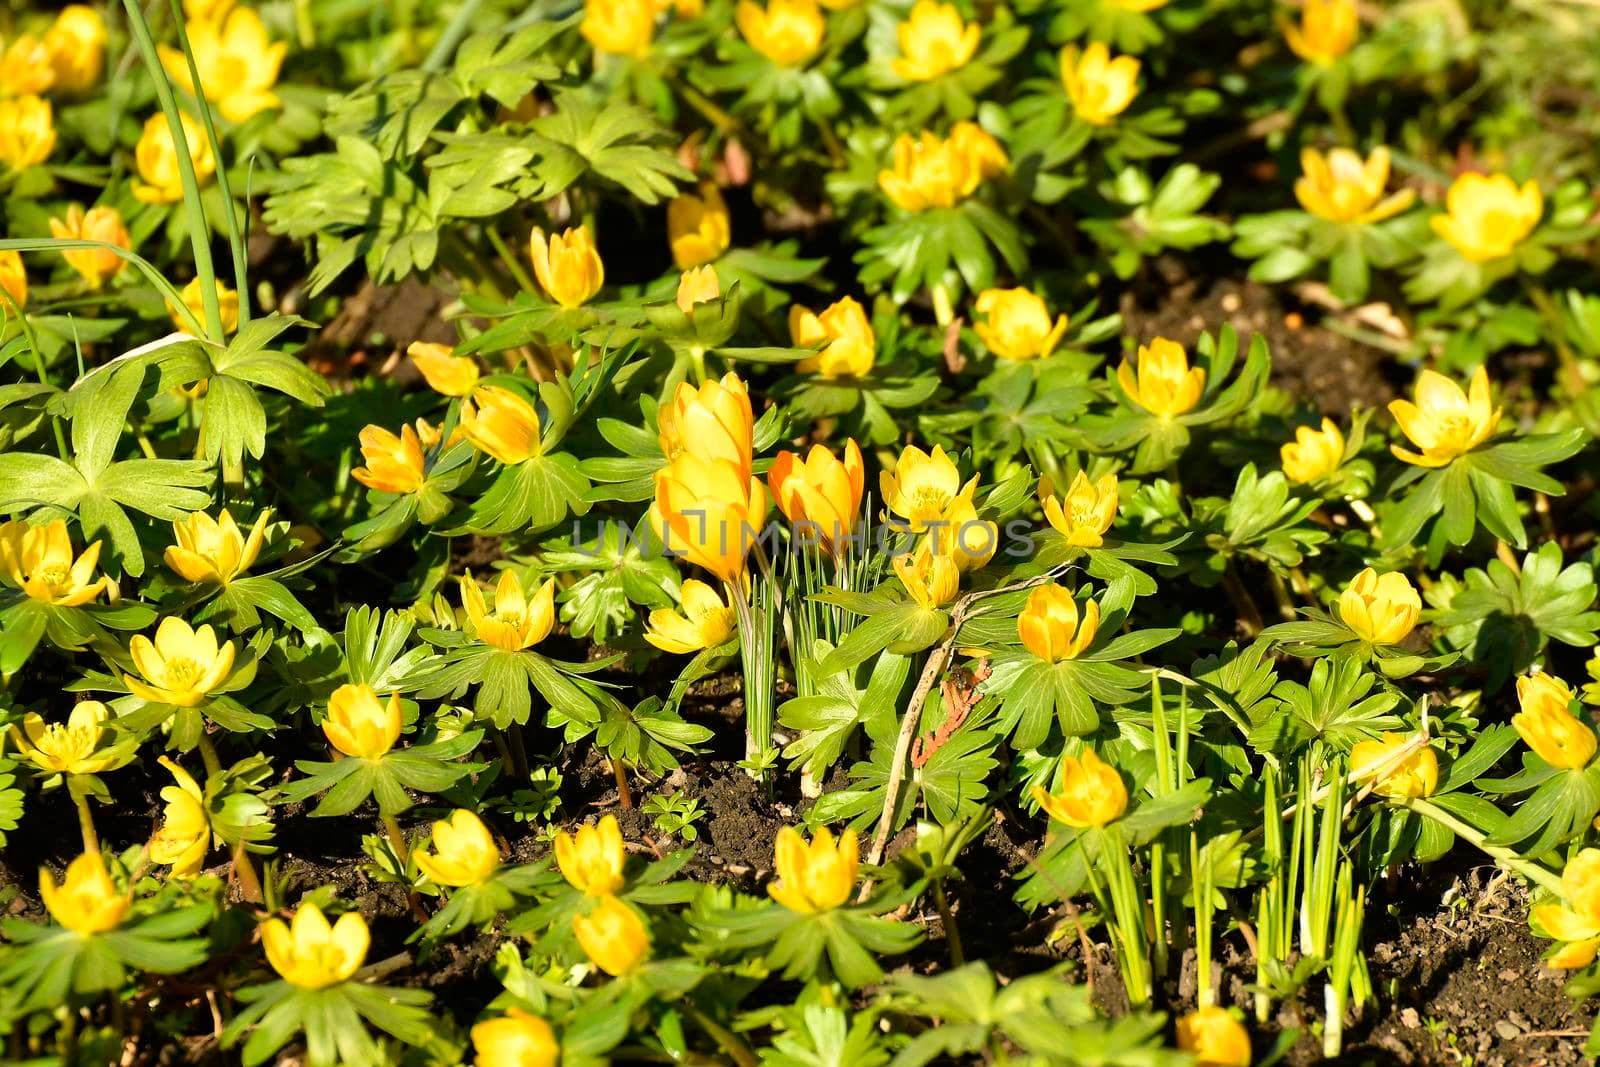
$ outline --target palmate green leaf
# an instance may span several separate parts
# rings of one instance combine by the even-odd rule
[[[617,185],[644,204],[656,204],[676,194],[677,183],[693,181],[693,175],[667,149],[668,136],[653,114],[617,100],[607,101],[587,91],[570,90],[557,93],[554,113],[533,121],[529,141],[542,157],[529,177],[540,187],[518,191],[527,199],[542,199],[558,194],[587,175]]]
[[[503,468],[488,490],[471,505],[459,526],[444,532],[447,537],[469,532],[490,535],[506,534],[516,529],[534,533],[555,527],[568,516],[586,514],[590,506],[586,494],[590,486],[575,457],[566,452],[531,457],[522,463]]]
[[[1558,770],[1519,803],[1509,819],[1488,837],[1488,844],[1515,847],[1526,856],[1538,856],[1582,834],[1600,811],[1600,764],[1594,764],[1583,770]],[[1543,763],[1530,755],[1527,760]]]
[[[563,74],[551,47],[552,40],[578,23],[578,15],[562,20],[540,20],[508,36],[500,32],[477,34],[468,37],[457,50],[453,66],[456,78],[467,93],[487,95],[503,106],[512,109],[539,84],[556,80]]]

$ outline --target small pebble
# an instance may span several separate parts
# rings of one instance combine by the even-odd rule
[[[1513,1024],[1505,1020],[1497,1020],[1494,1024],[1494,1030],[1502,1039],[1507,1040],[1514,1039],[1520,1035],[1520,1030]]]

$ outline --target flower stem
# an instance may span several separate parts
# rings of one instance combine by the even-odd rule
[[[74,798],[76,804],[83,846],[86,853],[100,853],[100,842],[93,822],[89,799],[86,795],[78,795]]]
[[[633,800],[627,777],[625,762],[619,756],[613,755],[609,757],[618,790],[620,805],[624,811],[633,810]]]
[[[242,840],[233,851],[232,860],[233,872],[238,884],[241,900],[247,903],[258,904],[264,900],[261,884],[244,844]]]
[[[404,865],[409,863],[409,850],[403,833],[396,819],[390,815],[382,815],[381,819],[385,835],[400,862]]]
[[[1430,819],[1445,827],[1509,869],[1555,894],[1562,895],[1564,891],[1560,876],[1537,864],[1527,861],[1512,849],[1488,844],[1486,835],[1428,800],[1417,798],[1392,798],[1388,801],[1394,806]]]
[[[932,890],[935,904],[941,918],[952,967],[959,968],[965,964],[964,950],[959,930],[945,892],[943,879],[938,879],[933,882]]]

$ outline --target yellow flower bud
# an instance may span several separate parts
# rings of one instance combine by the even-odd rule
[[[914,212],[937,208],[949,208],[972,194],[984,180],[1004,173],[1009,165],[1005,152],[992,136],[972,122],[963,121],[956,124],[947,140],[925,130],[916,140],[908,134],[901,134],[893,145],[892,168],[878,172],[878,184],[885,194],[901,210]]]
[[[46,42],[31,34],[21,34],[0,52],[0,94],[7,96],[26,96],[43,94],[53,87],[55,73],[50,50]]]
[[[479,379],[479,369],[472,357],[455,357],[447,345],[417,341],[408,346],[407,353],[431,389],[445,396],[456,397],[465,396],[472,392]]]
[[[112,930],[120,924],[131,903],[130,895],[118,889],[106,870],[100,852],[87,852],[74,859],[68,866],[62,883],[58,886],[46,868],[40,869],[40,896],[51,917],[62,926],[81,936],[87,936]]]
[[[118,211],[113,207],[95,206],[86,213],[75,204],[68,208],[65,220],[48,219],[52,237],[59,239],[98,241],[128,250],[131,246],[131,237]],[[62,252],[63,259],[94,289],[98,290],[108,278],[115,276],[127,264],[123,257],[108,249],[76,249]]]
[[[1061,791],[1052,795],[1039,786],[1033,788],[1033,797],[1050,818],[1072,828],[1102,827],[1121,817],[1127,808],[1127,792],[1121,776],[1115,768],[1101,760],[1092,747],[1085,746],[1079,757],[1066,756],[1061,760]]]
[[[1532,916],[1549,936],[1562,943],[1558,950],[1545,961],[1548,966],[1558,969],[1580,969],[1592,963],[1600,946],[1600,849],[1584,848],[1567,862],[1562,875],[1562,904],[1542,904],[1532,908]]]
[[[169,758],[162,756],[158,760],[174,777],[176,785],[163,787],[159,794],[165,805],[163,824],[149,844],[150,857],[153,863],[171,865],[173,878],[191,877],[201,872],[211,843],[212,833],[203,790],[189,773]]]
[[[582,225],[548,237],[542,229],[535,227],[530,234],[530,255],[537,280],[552,301],[567,309],[580,307],[595,296],[604,284],[604,266],[587,226]]]
[[[889,511],[905,519],[912,533],[925,533],[931,523],[942,521],[959,494],[976,488],[976,476],[963,488],[955,463],[941,447],[936,445],[931,455],[910,444],[903,449],[892,471],[880,471],[879,487],[881,497]]]
[[[227,286],[220,278],[216,280],[219,314],[224,334],[230,334],[237,330],[240,310],[240,294]],[[202,280],[197,277],[185,285],[180,294],[184,305],[203,327],[207,325],[202,284]],[[189,330],[187,320],[180,315],[177,307],[168,302],[167,311],[178,331]]]
[[[915,552],[902,553],[893,557],[891,561],[894,570],[911,598],[924,608],[930,610],[941,607],[954,599],[959,587],[960,569],[950,555],[935,552],[925,541]]]
[[[234,579],[246,573],[259,556],[272,509],[263,509],[246,536],[225,507],[216,520],[199,511],[174,524],[176,543],[165,550],[164,560],[172,571],[191,583],[208,583],[226,586]]]
[[[835,839],[827,827],[819,827],[809,845],[797,828],[785,827],[778,832],[775,842],[775,869],[778,880],[768,883],[767,890],[772,899],[791,911],[803,915],[820,914],[845,905],[854,890],[860,863],[858,836],[854,830],[846,829]]]
[[[1573,692],[1559,680],[1541,671],[1518,679],[1517,688],[1520,710],[1512,719],[1512,724],[1521,738],[1536,755],[1553,767],[1569,770],[1582,770],[1593,759],[1597,746],[1597,737],[1590,727],[1571,713],[1570,706],[1575,698]]]
[[[1378,146],[1365,161],[1349,148],[1336,147],[1324,155],[1313,148],[1303,148],[1301,155],[1303,173],[1294,186],[1296,198],[1308,213],[1329,221],[1359,225],[1374,223],[1392,217],[1411,205],[1415,197],[1414,190],[1406,189],[1384,197],[1390,170],[1390,154],[1386,147]]]
[[[728,211],[718,186],[711,182],[701,182],[697,194],[683,194],[670,201],[667,208],[667,229],[670,248],[676,266],[682,271],[715,261],[730,245],[731,229]]]
[[[800,305],[790,306],[788,322],[793,346],[803,348],[821,347],[817,353],[799,361],[796,366],[798,373],[817,373],[828,379],[865,376],[874,367],[876,355],[876,339],[864,308],[854,297],[844,297],[827,308],[819,315]]]
[[[387,701],[382,701],[370,685],[346,683],[337,688],[329,697],[327,712],[322,723],[324,734],[334,748],[346,756],[376,760],[389,752],[400,737],[403,725],[403,710],[398,692],[391,694]]]
[[[175,203],[183,199],[184,192],[175,137],[164,113],[159,112],[149,117],[134,151],[140,181],[133,182],[133,194],[143,203]],[[203,186],[215,172],[216,161],[203,127],[186,113],[179,113],[182,132],[198,183]]]
[[[232,640],[219,644],[214,629],[208,624],[196,629],[180,618],[169,616],[160,620],[154,641],[141,634],[131,638],[129,653],[142,679],[123,673],[123,680],[133,694],[151,703],[193,708],[203,702],[230,676],[235,660],[235,646]]]
[[[46,774],[95,774],[110,767],[112,760],[101,753],[106,734],[105,724],[112,717],[109,708],[101,701],[83,701],[74,705],[65,724],[48,724],[37,712],[30,712],[21,720],[22,734],[15,737],[18,752]]]
[[[585,0],[583,18],[580,24],[580,33],[597,52],[639,58],[648,54],[654,36],[657,12],[653,0]]]
[[[608,814],[595,823],[585,824],[575,834],[559,831],[554,840],[554,852],[559,870],[571,886],[592,897],[605,897],[619,890],[624,884],[625,847],[620,828],[615,816]]]
[[[1319,66],[1329,66],[1352,48],[1359,34],[1359,20],[1356,0],[1305,0],[1299,25],[1284,21],[1281,28],[1292,51],[1306,61]]]
[[[917,0],[906,19],[896,26],[900,55],[890,61],[891,70],[900,78],[912,82],[930,81],[966,65],[972,58],[980,44],[981,28],[977,23],[965,23],[956,5],[939,3],[935,0]]]
[[[460,415],[460,432],[474,447],[509,467],[542,454],[541,426],[537,412],[533,405],[520,394],[502,386],[477,386],[463,403]]]
[[[43,525],[33,526],[15,520],[0,524],[0,567],[5,572],[0,577],[8,584],[23,591],[30,598],[61,607],[75,607],[90,603],[109,587],[109,578],[95,576],[101,543],[97,540],[88,545],[75,559],[65,519],[56,519]]]
[[[1206,1005],[1177,1019],[1176,1028],[1178,1049],[1194,1054],[1198,1067],[1250,1067],[1252,1060],[1251,1042],[1246,1028],[1223,1008],[1215,1005]]]
[[[1118,380],[1127,397],[1135,404],[1150,413],[1164,419],[1181,415],[1195,408],[1202,398],[1206,377],[1205,368],[1189,366],[1187,355],[1183,347],[1174,341],[1159,337],[1146,346],[1140,346],[1137,353],[1137,371],[1126,359],[1120,364],[1117,374]]]
[[[679,554],[725,581],[736,582],[745,572],[747,554],[753,547],[766,514],[767,498],[761,482],[744,467],[725,459],[707,459],[693,451],[684,451],[656,475],[655,498],[651,511],[652,522],[669,552]]]
[[[1418,623],[1422,606],[1419,594],[1404,573],[1391,572],[1380,575],[1370,567],[1358,573],[1339,597],[1336,607],[1340,619],[1361,639],[1374,645],[1395,645],[1404,640]]]
[[[18,309],[25,309],[28,298],[28,283],[23,258],[19,252],[12,250],[0,251],[0,287],[11,300],[0,297],[0,323],[8,320],[11,316],[13,302]]]
[[[1093,483],[1081,469],[1076,474],[1064,500],[1058,501],[1054,495],[1046,496],[1042,502],[1042,509],[1049,525],[1064,536],[1069,545],[1091,548],[1100,547],[1104,542],[1103,537],[1115,519],[1119,503],[1118,484],[1116,476],[1108,473]]]
[[[1085,602],[1081,611],[1072,591],[1055,583],[1034,587],[1018,620],[1018,632],[1024,646],[1034,655],[1045,662],[1053,663],[1076,658],[1089,648],[1097,634],[1100,618],[1099,604],[1092,599]]]
[[[572,923],[578,942],[591,962],[613,977],[619,977],[632,971],[647,958],[650,946],[648,930],[639,915],[631,906],[611,895],[604,895],[587,915],[575,914]]]
[[[229,122],[241,123],[260,112],[281,106],[274,89],[287,48],[286,42],[273,42],[256,10],[240,5],[219,16],[189,19],[185,28],[203,92]],[[180,49],[158,44],[158,52],[167,75],[186,92],[194,93],[187,59]]]
[[[552,630],[555,622],[554,595],[554,578],[547,579],[529,600],[515,571],[508,569],[502,571],[496,589],[493,610],[488,609],[481,591],[469,572],[459,579],[463,606],[470,625],[478,640],[506,651],[520,651],[541,643]]]
[[[448,819],[435,821],[432,827],[431,851],[424,849],[416,850],[413,854],[419,869],[436,885],[451,887],[461,887],[482,884],[500,867],[501,855],[488,829],[475,813],[465,809],[456,809]]]
[[[735,612],[710,585],[693,579],[683,581],[680,589],[681,613],[667,608],[653,610],[648,617],[645,638],[651,645],[668,653],[685,654],[719,646],[731,636],[735,627]]]
[[[1431,370],[1424,370],[1419,377],[1415,391],[1415,402],[1399,399],[1390,402],[1388,408],[1402,431],[1420,451],[1416,453],[1391,444],[1391,452],[1404,462],[1426,467],[1443,467],[1485,441],[1493,434],[1501,415],[1501,409],[1493,406],[1486,370],[1481,366],[1473,373],[1468,393],[1452,380]]]
[[[321,989],[349,980],[363,964],[370,944],[370,934],[365,920],[357,911],[346,912],[331,926],[318,906],[308,900],[300,906],[289,925],[277,918],[268,919],[260,925],[260,938],[270,965],[290,984],[307,989]]]
[[[811,59],[821,47],[825,29],[825,20],[815,0],[768,0],[765,7],[751,0],[739,0],[735,13],[735,22],[740,32],[749,44],[768,59],[782,66],[801,66]]]
[[[696,306],[717,300],[721,295],[720,282],[714,266],[707,264],[686,270],[681,273],[675,299],[677,306],[688,316]]]
[[[557,1067],[560,1055],[560,1046],[549,1023],[543,1019],[514,1006],[508,1008],[505,1015],[480,1022],[471,1027],[470,1034],[476,1054],[474,1067]]]
[[[1538,183],[1530,179],[1519,188],[1509,176],[1502,174],[1489,175],[1466,173],[1456,178],[1446,195],[1446,213],[1433,216],[1430,222],[1435,233],[1448,242],[1465,258],[1474,263],[1486,263],[1510,256],[1539,223],[1543,213],[1543,198]]]
[[[1305,426],[1297,427],[1295,441],[1283,444],[1280,449],[1283,473],[1292,483],[1308,484],[1329,476],[1338,471],[1344,460],[1345,440],[1337,425],[1331,419],[1323,418],[1320,430]]]
[[[40,164],[48,159],[56,144],[56,134],[51,103],[37,96],[28,95],[19,97],[0,99],[0,162],[13,171]]]
[[[1060,340],[1068,326],[1068,317],[1061,313],[1052,324],[1047,305],[1039,296],[1025,288],[984,290],[975,301],[975,311],[986,318],[974,322],[974,329],[990,352],[1000,358],[1011,360],[1026,360],[1048,356]]]
[[[53,73],[53,85],[57,90],[80,93],[94,85],[100,78],[104,64],[104,55],[108,34],[102,18],[94,8],[83,4],[69,4],[60,11],[45,35],[44,41]]]
[[[669,403],[663,404],[658,411],[659,443],[669,462],[689,450],[707,461],[726,461],[748,476],[753,462],[753,413],[747,387],[735,373],[729,372],[719,380],[710,380],[696,387],[680,381]]]
[[[366,466],[353,469],[351,474],[360,483],[376,491],[403,494],[415,492],[424,484],[426,476],[424,446],[417,432],[410,426],[403,426],[399,437],[380,427],[370,424],[361,431],[359,440]]]
[[[1439,766],[1434,750],[1424,745],[1396,762],[1395,755],[1412,741],[1406,734],[1385,732],[1380,739],[1360,742],[1352,747],[1349,759],[1350,770],[1357,778],[1374,780],[1374,792],[1384,796],[1399,798],[1425,798],[1432,795],[1438,784]]]
[[[1063,85],[1076,115],[1090,125],[1104,126],[1129,107],[1139,92],[1138,79],[1142,64],[1137,58],[1124,55],[1113,58],[1104,42],[1094,42],[1081,51],[1076,45],[1068,45],[1061,51],[1060,62]]]
[[[864,461],[859,447],[853,439],[847,439],[842,460],[822,445],[813,445],[805,458],[786,450],[779,453],[768,473],[768,484],[775,502],[784,515],[799,528],[797,532],[802,542],[813,539],[835,554],[843,553],[847,538],[855,528],[864,491]]]

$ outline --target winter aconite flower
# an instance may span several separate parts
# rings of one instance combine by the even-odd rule
[[[729,372],[719,380],[710,380],[696,387],[680,381],[669,403],[662,404],[658,414],[658,438],[662,451],[670,462],[688,450],[707,460],[728,462],[747,474],[752,466],[754,416],[747,387],[735,373]]]
[[[1336,609],[1341,620],[1364,641],[1377,645],[1394,645],[1403,641],[1417,624],[1421,610],[1421,598],[1404,573],[1390,572],[1380,575],[1370,566],[1358,573],[1338,598]]]
[[[930,529],[927,539],[936,554],[948,554],[959,571],[963,573],[983,567],[992,559],[999,546],[998,524],[981,519],[969,492],[963,492],[953,500],[942,521]]]
[[[37,96],[28,96],[0,99],[0,161],[10,170],[22,170],[42,163],[47,160],[55,147],[57,136],[50,102]]]
[[[470,397],[463,402],[460,415],[460,431],[463,437],[476,448],[507,466],[519,464],[542,454],[541,426],[536,408],[518,392],[501,386],[483,385],[474,389]]]
[[[126,249],[131,248],[131,236],[119,213],[114,207],[96,206],[85,212],[75,204],[68,208],[65,219],[49,218],[51,236],[58,239],[96,241]],[[97,290],[126,266],[126,260],[114,250],[93,248],[62,251],[62,257],[85,281],[91,289]]]
[[[1300,484],[1312,483],[1335,473],[1342,465],[1346,446],[1344,437],[1336,424],[1331,419],[1323,418],[1320,429],[1304,426],[1297,427],[1294,441],[1282,444],[1280,452],[1283,473],[1290,481]]]
[[[1248,1031],[1228,1011],[1216,1005],[1206,1005],[1179,1018],[1176,1024],[1177,1044],[1179,1049],[1193,1054],[1198,1067],[1251,1067],[1252,1051]]]
[[[1308,213],[1331,222],[1361,225],[1382,221],[1406,209],[1415,199],[1414,190],[1406,189],[1384,197],[1390,170],[1390,155],[1387,147],[1379,146],[1364,160],[1353,149],[1335,147],[1325,155],[1307,146],[1301,153],[1303,175],[1295,182],[1294,190],[1297,200]]]
[[[1486,263],[1510,256],[1539,223],[1543,213],[1543,197],[1537,182],[1530,179],[1519,186],[1506,174],[1465,173],[1454,180],[1447,194],[1445,213],[1433,216],[1430,222],[1435,233],[1448,242],[1466,259],[1474,263]]]
[[[652,520],[668,551],[682,556],[725,581],[734,582],[745,573],[748,552],[753,548],[766,514],[768,501],[762,482],[745,467],[727,459],[706,459],[692,451],[684,451],[656,476]]]
[[[474,1062],[475,1067],[557,1067],[560,1056],[560,1045],[549,1023],[543,1019],[514,1006],[508,1008],[505,1015],[479,1022],[471,1028],[470,1035],[476,1055]]]
[[[579,944],[592,963],[611,976],[619,977],[632,971],[648,956],[650,944],[648,930],[637,912],[631,906],[614,896],[605,895],[587,915],[579,914],[573,916],[572,925]]]
[[[346,683],[337,688],[329,697],[327,711],[322,723],[324,734],[331,745],[346,756],[376,760],[389,752],[399,738],[403,727],[403,711],[398,693],[391,694],[387,701],[382,701],[370,685]]]
[[[108,35],[104,21],[94,8],[84,4],[69,4],[61,9],[43,38],[53,72],[53,88],[78,94],[94,85],[100,78],[104,65],[104,55]]]
[[[1049,356],[1068,328],[1068,317],[1062,313],[1052,322],[1048,308],[1042,298],[1026,288],[988,289],[979,294],[974,305],[976,312],[986,318],[974,322],[974,329],[991,353],[1000,358],[1011,360],[1027,360]]]
[[[801,373],[815,373],[829,379],[864,376],[872,370],[876,359],[876,340],[871,324],[862,305],[853,297],[843,297],[818,314],[800,305],[790,306],[788,321],[791,339],[794,347],[811,348],[821,346],[817,353],[799,361],[795,369]]]
[[[889,510],[905,519],[912,533],[925,533],[932,523],[942,522],[958,494],[972,492],[976,486],[976,475],[963,487],[955,463],[941,446],[936,445],[930,455],[914,445],[908,445],[903,449],[892,471],[880,471],[879,486],[880,494]]]
[[[1033,797],[1050,818],[1072,828],[1081,829],[1102,827],[1120,818],[1126,809],[1128,797],[1121,775],[1115,768],[1101,760],[1093,749],[1086,746],[1079,757],[1064,756],[1061,765],[1061,788],[1058,793],[1050,794],[1040,786],[1033,786]]]
[[[405,494],[416,492],[426,480],[424,445],[417,431],[410,426],[403,426],[398,437],[382,427],[370,425],[360,431],[359,442],[366,466],[352,469],[352,477],[369,488],[382,492]]]
[[[734,631],[736,619],[735,611],[719,595],[713,587],[694,579],[687,579],[681,584],[679,596],[682,607],[681,612],[666,608],[652,610],[648,618],[645,638],[651,645],[668,653],[687,654],[719,646],[729,638]]]
[[[1563,943],[1545,962],[1548,966],[1558,969],[1580,969],[1593,962],[1600,947],[1600,849],[1584,848],[1568,861],[1562,875],[1562,904],[1541,904],[1532,908],[1532,916],[1549,936]]]
[[[39,95],[47,92],[54,84],[54,69],[49,48],[45,41],[28,32],[16,37],[0,51],[0,94],[11,96]]]
[[[272,41],[257,11],[243,4],[217,16],[189,20],[185,27],[202,91],[229,122],[241,123],[262,111],[278,107],[281,101],[274,91],[288,44]],[[187,92],[194,92],[188,60],[180,49],[158,45],[162,65],[170,78]]]
[[[1159,336],[1147,346],[1141,345],[1138,350],[1136,367],[1125,360],[1118,367],[1117,378],[1127,397],[1135,404],[1152,414],[1165,419],[1184,414],[1198,405],[1204,390],[1206,374],[1203,367],[1190,367],[1186,352],[1179,343]]]
[[[152,863],[171,865],[173,877],[192,877],[200,872],[211,843],[211,829],[202,789],[189,773],[164,755],[157,761],[173,775],[177,784],[161,788],[160,797],[165,803],[162,826],[150,841],[149,852]]]
[[[1072,591],[1053,583],[1036,587],[1030,594],[1026,604],[1018,619],[1018,632],[1024,646],[1039,659],[1051,663],[1074,659],[1088,649],[1096,637],[1100,620],[1099,604],[1091,598],[1080,609]]]
[[[691,314],[694,308],[702,304],[717,300],[721,295],[720,282],[714,266],[707,264],[682,271],[675,296],[675,303],[684,314]]]
[[[224,334],[232,334],[238,327],[240,304],[239,294],[219,279],[215,282],[221,324]],[[198,276],[185,285],[180,294],[184,305],[197,321],[204,324],[206,320],[202,282]],[[180,315],[178,309],[169,302],[166,307],[176,328],[182,332],[188,329],[187,321]]]
[[[1293,52],[1304,60],[1319,66],[1328,66],[1349,51],[1356,41],[1359,30],[1357,0],[1304,0],[1299,24],[1284,22],[1282,26],[1286,41]]]
[[[1402,431],[1417,448],[1416,452],[1391,444],[1391,452],[1402,461],[1424,467],[1443,467],[1488,439],[1493,434],[1501,415],[1501,409],[1493,406],[1487,371],[1481,366],[1473,373],[1468,391],[1463,391],[1456,382],[1431,370],[1421,371],[1415,390],[1415,402],[1399,399],[1390,402],[1388,408]]]
[[[1108,473],[1092,483],[1081,469],[1076,474],[1064,498],[1059,500],[1053,495],[1047,495],[1041,502],[1043,512],[1050,525],[1065,538],[1069,545],[1090,548],[1103,546],[1103,536],[1109,529],[1116,516],[1119,499],[1117,477]]]
[[[96,576],[101,544],[97,539],[74,558],[70,536],[65,519],[57,519],[35,527],[15,520],[0,524],[0,579],[20,590],[29,598],[60,607],[76,607],[95,601],[109,586],[111,581],[105,576]]]
[[[129,654],[143,679],[124,673],[123,680],[133,694],[151,703],[187,707],[198,706],[229,677],[235,660],[235,646],[232,640],[219,644],[214,629],[208,624],[196,629],[180,618],[169,616],[160,621],[154,641],[141,634],[130,639]]]
[[[1427,798],[1436,790],[1439,776],[1438,758],[1432,748],[1422,745],[1400,759],[1395,756],[1413,741],[1410,736],[1401,733],[1385,732],[1379,739],[1360,742],[1352,747],[1349,758],[1350,773],[1361,779],[1373,779],[1373,790],[1380,795],[1397,798]]]
[[[1076,45],[1069,45],[1062,50],[1060,57],[1062,81],[1068,97],[1077,116],[1090,125],[1104,127],[1129,107],[1139,92],[1138,79],[1142,63],[1136,58],[1124,55],[1113,58],[1104,42],[1094,42],[1081,51]]]
[[[894,570],[912,599],[924,608],[931,610],[941,607],[954,599],[959,587],[960,570],[949,554],[934,552],[926,542],[914,552],[895,555],[891,561]]]
[[[854,890],[860,863],[858,837],[854,830],[846,829],[836,839],[827,827],[819,827],[809,845],[796,828],[782,827],[775,838],[775,868],[777,879],[767,885],[769,896],[794,913],[809,915],[824,913],[844,905]]]
[[[673,199],[667,206],[667,231],[672,256],[678,269],[685,270],[714,261],[728,248],[731,240],[731,229],[728,211],[718,186],[711,182],[702,182],[695,194],[682,194]]]
[[[188,582],[226,585],[249,570],[259,556],[271,510],[261,512],[246,536],[225,507],[216,519],[198,511],[173,524],[176,543],[165,549],[164,560],[170,569]]]
[[[982,182],[1006,171],[1009,161],[1003,149],[991,135],[972,122],[958,122],[946,140],[927,130],[915,139],[908,134],[901,134],[894,143],[891,168],[878,172],[878,184],[888,198],[903,211],[916,212],[937,208],[950,208],[975,192]]]
[[[83,937],[115,929],[121,922],[131,903],[130,896],[117,888],[107,871],[100,852],[86,852],[72,861],[67,868],[62,882],[58,885],[46,869],[41,868],[39,886],[41,899],[52,918],[62,926]]]
[[[821,48],[826,22],[815,0],[767,0],[765,6],[752,0],[739,0],[735,12],[735,22],[741,34],[750,45],[768,59],[781,66],[801,66],[811,59]]]
[[[537,280],[551,300],[567,310],[580,307],[595,296],[604,284],[604,266],[587,226],[581,225],[548,237],[541,228],[534,228],[530,235],[530,256]]]
[[[900,55],[889,62],[894,75],[911,82],[930,81],[964,66],[972,59],[980,43],[981,27],[976,23],[966,23],[955,5],[929,0],[917,0],[906,19],[896,26]]]
[[[1535,754],[1555,768],[1577,770],[1586,767],[1595,755],[1598,741],[1593,730],[1569,711],[1575,694],[1559,680],[1541,671],[1517,679],[1517,689],[1520,711],[1512,717],[1512,724],[1521,738]]]
[[[418,341],[408,345],[407,353],[430,388],[444,396],[459,397],[471,394],[479,379],[479,367],[471,357],[459,357],[452,355],[449,346],[436,343]]]
[[[110,767],[113,759],[103,753],[107,721],[112,717],[109,708],[100,701],[83,701],[74,705],[65,724],[49,724],[36,711],[25,715],[21,724],[21,734],[15,737],[18,753],[47,774],[95,774]]]
[[[639,58],[648,54],[655,33],[656,9],[651,0],[585,0],[579,32],[597,52]]]
[[[464,887],[483,883],[498,869],[501,859],[500,853],[488,829],[477,815],[467,809],[457,809],[445,820],[435,821],[432,826],[431,851],[419,848],[413,855],[419,869],[436,885],[451,887]]]
[[[461,598],[471,628],[479,640],[493,647],[508,651],[520,651],[541,643],[552,631],[555,621],[554,598],[554,579],[547,579],[529,599],[517,574],[511,569],[503,570],[498,581],[492,610],[487,607],[481,590],[469,572],[460,578]]]
[[[864,461],[859,447],[852,438],[845,442],[842,460],[822,445],[813,445],[804,459],[794,452],[780,451],[768,473],[768,484],[778,508],[797,528],[803,543],[813,538],[834,554],[843,553],[846,538],[855,528],[864,491]]]
[[[143,203],[175,203],[183,199],[184,191],[177,147],[173,132],[164,113],[158,112],[147,120],[135,149],[135,158],[140,180],[133,182],[132,192]],[[180,125],[197,181],[202,186],[215,173],[216,161],[203,127],[186,113],[180,113]]]
[[[570,885],[591,897],[605,897],[621,888],[624,883],[625,847],[616,817],[608,814],[595,823],[583,825],[573,834],[562,831],[557,833],[553,846],[558,868]]]
[[[346,912],[331,926],[316,903],[308,901],[300,905],[289,925],[279,918],[268,919],[260,925],[260,938],[269,963],[290,984],[307,989],[322,989],[350,979],[364,962],[370,943],[370,935],[365,919],[357,912]]]
[[[0,250],[0,290],[4,291],[5,296],[0,296],[0,323],[7,321],[11,317],[13,304],[20,309],[26,307],[28,298],[28,282],[23,259],[20,253],[14,250]]]

